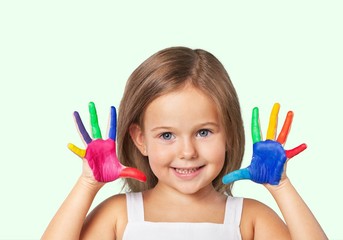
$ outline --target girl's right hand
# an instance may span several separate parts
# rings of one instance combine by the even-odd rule
[[[91,168],[88,163],[87,159],[83,158],[82,159],[82,172],[80,178],[81,182],[86,186],[92,188],[98,189],[102,187],[105,183],[100,182],[95,179],[93,172]]]
[[[87,146],[85,150],[79,148],[72,144],[68,144],[68,148],[77,155],[83,159],[83,164],[82,179],[83,179],[92,184],[103,183],[113,181],[121,177],[127,177],[136,179],[140,181],[146,181],[146,175],[137,169],[124,166],[118,160],[116,153],[116,145],[115,141],[116,137],[116,110],[112,105],[111,110],[111,116],[109,138],[105,140],[102,139],[101,132],[98,124],[98,120],[95,106],[93,102],[89,103],[89,108],[93,140],[89,135],[85,128],[78,112],[74,111],[74,116],[80,133]]]

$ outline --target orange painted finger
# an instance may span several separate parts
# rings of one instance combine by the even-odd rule
[[[270,116],[268,128],[267,132],[266,139],[273,140],[275,139],[277,127],[278,118],[279,108],[280,110],[280,105],[279,103],[275,103],[272,109]]]
[[[293,113],[292,111],[289,111],[287,114],[286,118],[281,131],[278,136],[277,140],[280,144],[284,144],[286,142],[290,129],[293,119],[294,114]]]

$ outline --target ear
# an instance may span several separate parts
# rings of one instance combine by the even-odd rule
[[[144,136],[143,131],[141,128],[138,124],[132,124],[129,128],[129,133],[134,143],[141,153],[142,155],[147,156],[146,146]]]

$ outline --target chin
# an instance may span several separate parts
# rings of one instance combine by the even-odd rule
[[[174,189],[183,194],[188,195],[193,195],[210,188],[213,189],[212,183],[209,184],[205,186],[198,186],[194,184],[188,184],[182,183],[178,186],[174,187]]]

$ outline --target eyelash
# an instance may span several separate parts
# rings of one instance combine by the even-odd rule
[[[196,136],[203,138],[205,138],[209,136],[209,134],[214,133],[211,130],[207,129],[201,129],[197,132]],[[170,132],[165,132],[161,133],[159,137],[162,139],[166,141],[169,141],[173,138],[171,137],[176,137]],[[203,133],[206,132],[206,136],[200,136],[200,133]],[[168,136],[166,139],[166,135]]]

